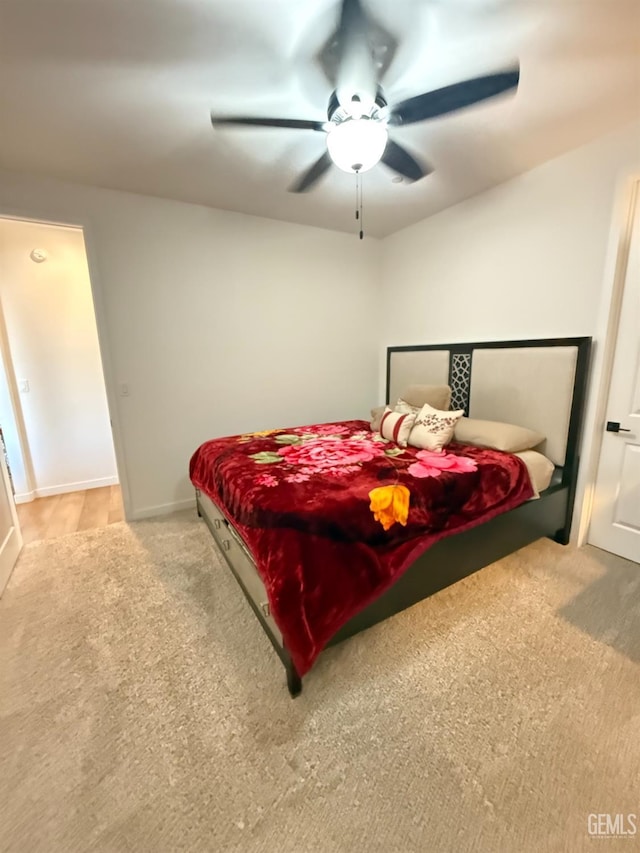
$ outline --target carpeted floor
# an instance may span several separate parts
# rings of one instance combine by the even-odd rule
[[[636,849],[640,837],[608,840],[588,836],[589,813],[640,813],[640,567],[591,548],[578,551],[543,540],[321,656],[297,700],[289,699],[279,662],[201,522],[188,512],[165,519],[113,525],[27,546],[0,604],[0,850],[15,853],[227,851],[278,853],[513,853]]]

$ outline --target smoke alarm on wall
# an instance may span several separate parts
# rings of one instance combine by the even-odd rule
[[[36,263],[41,263],[47,260],[48,255],[46,251],[42,249],[33,249],[30,254],[30,259]]]

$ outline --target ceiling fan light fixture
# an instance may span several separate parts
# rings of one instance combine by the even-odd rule
[[[327,137],[327,147],[332,161],[342,170],[349,173],[364,172],[374,167],[382,157],[388,141],[388,134],[386,125],[377,121],[363,118],[361,119],[348,119],[333,127]]]

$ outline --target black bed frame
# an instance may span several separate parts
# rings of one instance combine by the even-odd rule
[[[390,588],[346,623],[331,639],[326,646],[332,646],[390,617],[540,538],[547,537],[566,545],[569,539],[579,464],[579,450],[588,375],[591,339],[587,337],[572,338],[391,347],[387,351],[387,403],[389,399],[391,357],[394,352],[449,349],[452,354],[467,354],[478,348],[577,346],[577,361],[564,467],[557,469],[550,485],[537,500],[527,502],[474,528],[439,540],[420,556]],[[302,691],[302,681],[267,612],[254,600],[228,552],[221,548],[231,570],[285,667],[289,692],[294,698]],[[223,545],[220,535],[220,518],[213,518],[207,510],[206,500],[196,491],[198,513],[205,521],[218,545]]]

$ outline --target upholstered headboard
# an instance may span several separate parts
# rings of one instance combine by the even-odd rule
[[[547,437],[540,450],[559,467],[576,455],[585,390],[590,346],[590,337],[543,340],[511,341],[390,347],[387,352],[387,402],[396,400],[407,386],[413,384],[449,384],[452,389],[451,409],[463,409],[469,417],[512,423],[538,431]]]

